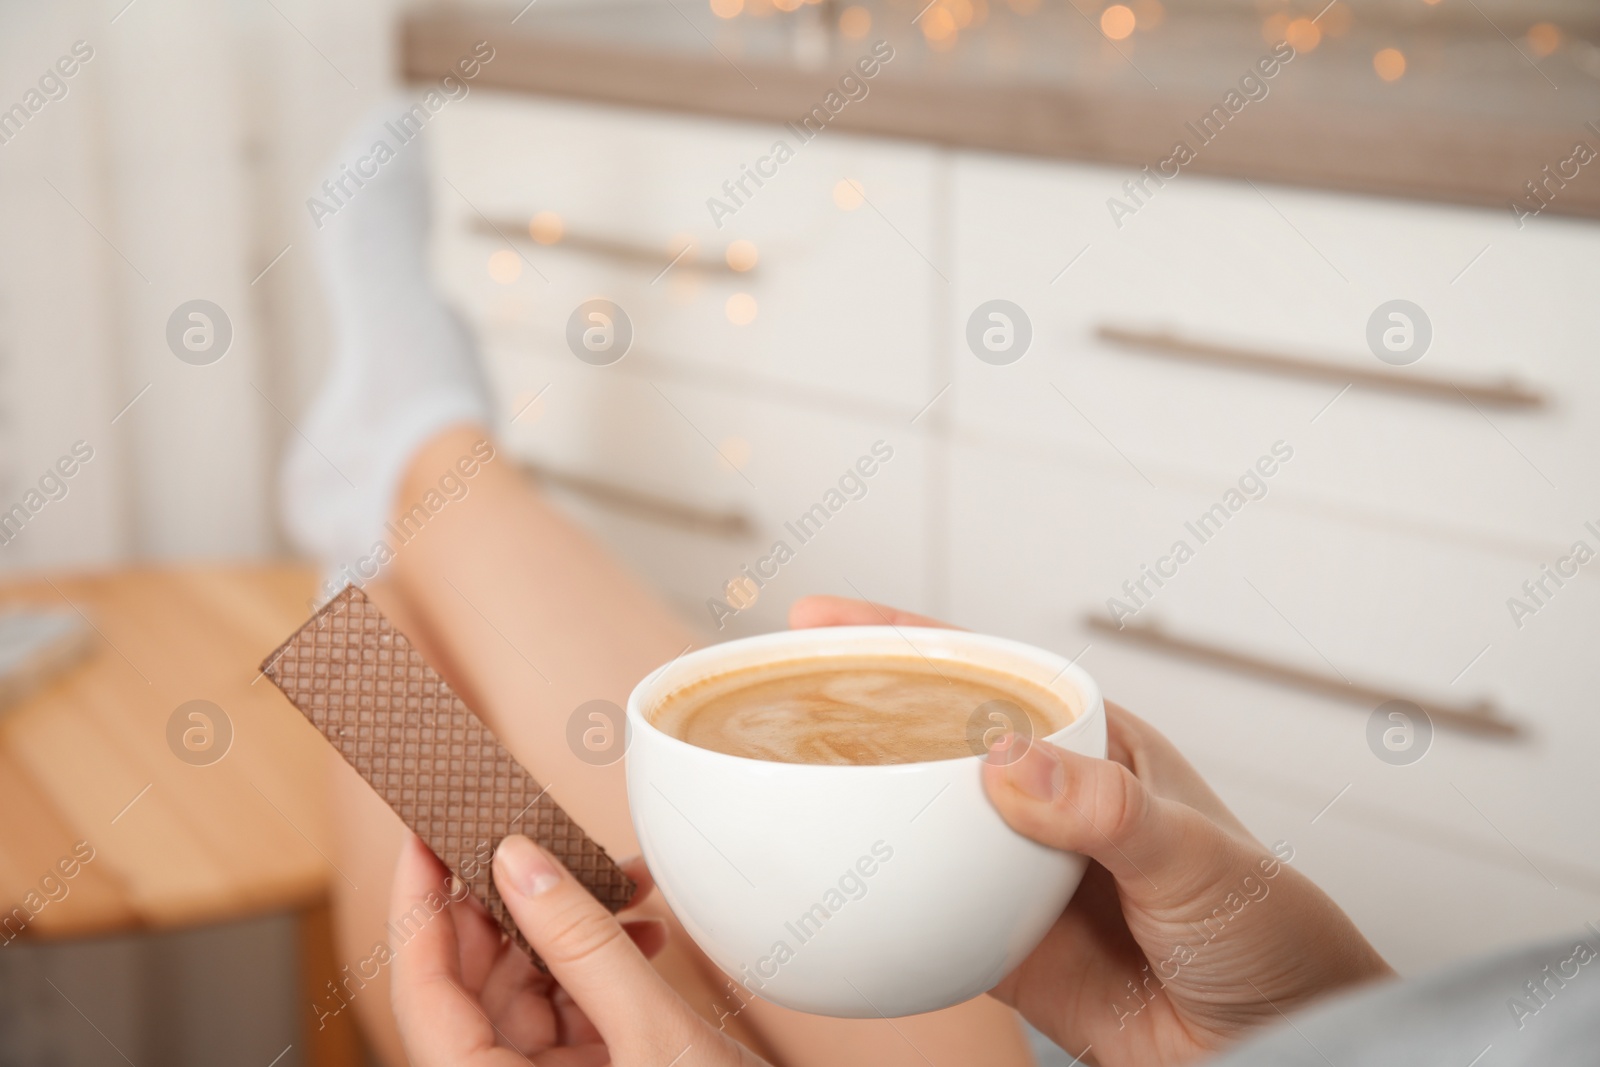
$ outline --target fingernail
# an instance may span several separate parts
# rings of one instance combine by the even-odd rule
[[[504,839],[496,851],[496,859],[514,887],[524,895],[530,897],[539,895],[555,887],[560,881],[560,874],[551,859],[545,854],[528,838],[520,835],[513,835]]]
[[[1043,744],[1031,746],[1025,755],[1006,766],[1005,773],[1008,782],[1015,788],[1026,795],[1041,801],[1049,801],[1064,791],[1065,770],[1063,764]]]

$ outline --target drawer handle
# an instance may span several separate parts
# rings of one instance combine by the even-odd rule
[[[1499,407],[1541,408],[1548,402],[1542,393],[1510,378],[1497,383],[1468,381],[1420,373],[1401,373],[1354,367],[1317,358],[1276,353],[1190,339],[1167,331],[1152,331],[1101,324],[1095,334],[1102,340],[1167,358],[1336,383],[1352,383],[1428,399],[1487,404]]]
[[[525,459],[518,464],[524,472],[542,483],[570,491],[608,509],[657,523],[729,540],[747,540],[754,536],[755,525],[746,514],[731,511],[721,512],[688,506],[671,499],[639,491],[581,474],[559,470]]]
[[[755,265],[744,271],[736,271],[721,259],[701,259],[695,251],[675,258],[658,247],[579,231],[565,230],[553,244],[540,246],[554,248],[563,247],[585,254],[663,273],[667,267],[677,265],[689,266],[702,271],[749,276],[757,272]],[[527,220],[510,218],[488,219],[479,216],[472,221],[471,228],[477,234],[502,240],[508,236],[531,244],[535,243],[529,233]]]
[[[1498,707],[1485,699],[1471,705],[1447,705],[1416,698],[1384,688],[1343,679],[1174,634],[1155,623],[1127,623],[1120,627],[1113,621],[1097,614],[1086,618],[1089,628],[1142,646],[1167,655],[1194,660],[1213,666],[1309,692],[1341,698],[1370,708],[1391,700],[1405,700],[1422,708],[1435,723],[1463,731],[1508,740],[1523,736],[1523,725],[1502,717]]]

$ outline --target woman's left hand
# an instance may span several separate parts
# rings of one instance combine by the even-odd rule
[[[475,897],[469,894],[454,902],[447,897],[447,868],[413,835],[402,849],[392,894],[391,932],[407,917],[430,915],[404,944],[391,946],[394,971],[393,998],[408,1052],[417,1067],[460,1067],[522,1063],[535,1056],[542,1065],[602,1065],[610,1059],[597,1028],[550,975],[537,969],[526,954],[508,940]],[[658,920],[624,923],[624,928],[646,956],[653,956],[664,944],[664,929]],[[640,887],[635,902],[649,891],[650,883],[641,861],[625,868]]]
[[[413,1067],[523,1067],[535,1057],[539,1067],[654,1067],[671,1062],[678,1067],[763,1067],[762,1061],[697,1015],[647,961],[665,945],[665,928],[659,920],[621,920],[610,913],[553,858],[524,836],[506,837],[495,851],[495,884],[522,933],[551,969],[545,974],[507,938],[471,894],[456,902],[448,901],[446,868],[414,835],[402,850],[393,888],[391,931],[416,928],[405,943],[392,948],[394,1011]],[[651,882],[642,861],[622,864],[638,885],[633,905],[650,891]],[[431,917],[401,926],[420,912]]]

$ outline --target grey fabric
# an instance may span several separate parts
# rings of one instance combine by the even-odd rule
[[[1600,930],[1593,924],[1574,936],[1443,971],[1417,980],[1387,983],[1348,995],[1288,1020],[1211,1062],[1207,1067],[1348,1067],[1483,1067],[1600,1065]]]

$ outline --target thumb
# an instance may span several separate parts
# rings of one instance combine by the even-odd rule
[[[986,791],[1005,821],[1019,833],[1051,848],[1083,854],[1107,868],[1124,892],[1140,900],[1183,898],[1223,876],[1230,851],[1223,833],[1212,823],[1188,806],[1155,795],[1124,764],[1067,751],[1043,741],[1028,742],[1013,736],[1000,745],[1026,746],[1020,758],[996,747],[982,769]]]
[[[495,853],[493,871],[497,888],[521,931],[556,978],[598,1030],[618,1063],[648,1050],[683,1048],[694,1040],[701,1020],[657,973],[617,920],[553,857],[525,836],[514,835],[504,838]]]

